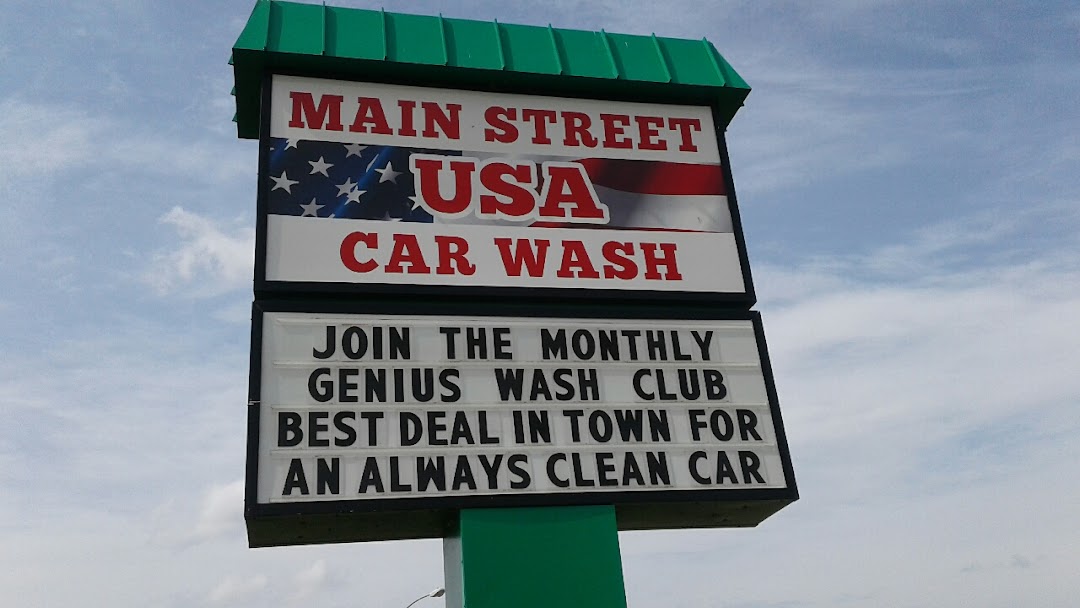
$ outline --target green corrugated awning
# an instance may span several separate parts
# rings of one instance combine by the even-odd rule
[[[562,29],[392,13],[272,0],[259,0],[234,46],[230,60],[234,69],[237,129],[240,138],[258,138],[261,84],[263,74],[277,72],[329,78],[388,80],[402,83],[540,94],[609,97],[668,103],[705,104],[715,106],[720,127],[726,127],[749,92],[749,86],[707,40],[691,40]]]

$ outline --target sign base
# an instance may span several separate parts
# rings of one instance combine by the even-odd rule
[[[626,601],[614,506],[585,506],[580,507],[497,509],[470,509],[460,511],[456,528],[444,540],[444,563],[447,608],[550,608],[555,607],[626,608]]]

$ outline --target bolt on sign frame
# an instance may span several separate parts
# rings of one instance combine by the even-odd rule
[[[249,544],[258,546],[443,536],[449,606],[625,606],[616,530],[753,526],[798,497],[759,317],[729,164],[724,131],[750,89],[710,42],[464,20],[259,0],[233,49],[238,136],[260,141],[246,504]]]

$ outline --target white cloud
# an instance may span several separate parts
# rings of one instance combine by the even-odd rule
[[[294,577],[294,589],[293,600],[298,602],[311,597],[325,585],[328,579],[328,568],[324,559],[319,559],[312,564],[307,568],[298,572]]]
[[[758,292],[766,295],[762,308],[774,364],[787,373],[778,376],[782,395],[797,400],[789,415],[805,433],[832,437],[886,427],[893,429],[928,425],[922,436],[930,440],[969,431],[1027,411],[1035,404],[1046,408],[1080,396],[1080,377],[1066,371],[1080,361],[1080,263],[1080,251],[1075,245],[1036,256],[1003,255],[1004,261],[956,267],[932,261],[947,252],[968,262],[964,248],[982,243],[948,225],[901,246],[886,246],[869,255],[822,261],[807,270],[809,277],[785,296],[787,278],[801,276],[800,268],[762,268]],[[1009,219],[973,231],[1004,239],[1016,225]],[[845,370],[839,382],[835,370]],[[770,300],[769,292],[781,294]]]
[[[92,117],[85,112],[69,107],[52,104],[31,103],[9,98],[0,102],[0,140],[9,144],[0,146],[0,164],[4,169],[0,174],[0,185],[21,177],[56,172],[74,165],[84,164],[90,160],[96,139],[106,131],[106,122]]]
[[[242,527],[243,523],[244,480],[240,479],[230,483],[211,487],[205,494],[196,524],[193,530],[193,540],[207,540],[223,536],[233,532]]]
[[[197,95],[192,95],[192,100],[187,109],[210,133],[230,139],[236,138],[236,124],[231,120],[236,112],[236,98],[229,93],[233,85],[233,76],[231,70],[222,70],[200,76],[197,83]],[[244,159],[244,168],[253,169],[252,159]],[[243,22],[232,30],[240,32],[243,28]],[[254,142],[249,147],[254,150]]]
[[[883,606],[1071,607],[1078,593],[1075,463],[1080,459],[1080,324],[1080,223],[1076,213],[1075,57],[1003,40],[1041,37],[1022,19],[1008,33],[971,40],[951,26],[940,39],[915,31],[943,21],[930,4],[915,25],[883,19],[869,4],[843,0],[809,8],[756,3],[585,3],[569,0],[526,12],[495,2],[444,7],[462,16],[490,19],[490,10],[507,11],[507,21],[545,23],[544,10],[565,26],[695,37],[706,34],[756,89],[730,131],[735,177],[745,206],[798,204],[835,213],[839,203],[805,184],[885,167],[881,184],[860,184],[868,196],[890,196],[890,181],[919,179],[895,164],[941,167],[958,192],[902,210],[914,225],[919,214],[960,217],[867,249],[790,262],[805,251],[805,242],[784,242],[782,261],[753,268],[803,499],[755,529],[624,534],[622,547],[632,606],[672,608],[722,604],[745,608]],[[254,199],[255,144],[235,141],[230,123],[225,44],[209,66],[185,52],[134,67],[116,48],[181,48],[196,23],[155,23],[166,13],[147,3],[120,35],[112,4],[96,10],[84,56],[19,56],[24,46],[0,43],[0,59],[34,68],[20,95],[0,100],[0,186],[4,193],[0,258],[31,262],[47,280],[84,293],[93,278],[41,262],[41,249],[82,256],[98,269],[102,249],[140,249],[117,234],[154,232],[96,197],[139,182],[151,196],[128,202],[161,217],[157,272],[146,279],[162,293],[224,294],[224,301],[134,300],[107,310],[91,299],[50,291],[51,317],[4,291],[8,322],[27,328],[0,341],[0,528],[0,598],[13,605],[166,606],[217,605],[244,608],[290,602],[330,606],[403,606],[441,578],[438,540],[247,550],[241,524],[247,335],[234,322],[248,318],[253,224],[208,212]],[[74,59],[104,87],[133,86],[156,74],[176,75],[176,87],[131,88],[149,99],[200,98],[179,115],[111,112],[59,82],[51,67]],[[65,248],[60,232],[33,229],[66,221],[81,230],[84,214],[111,210],[90,250]],[[220,28],[238,33],[250,9],[193,2],[184,14],[220,16]],[[908,66],[887,50],[899,48],[954,60],[946,67]],[[888,29],[889,49],[865,41]],[[1080,23],[1075,12],[1059,26],[1068,34]],[[1037,200],[1057,197],[1056,210]],[[852,184],[836,183],[836,198]],[[15,271],[12,286],[28,284]]]
[[[183,289],[189,294],[205,296],[214,295],[250,285],[254,260],[254,229],[235,222],[229,227],[222,227],[207,218],[175,206],[159,221],[175,228],[181,239],[181,245],[177,250],[157,252],[145,278],[161,295]]]
[[[213,313],[214,318],[223,322],[231,324],[247,324],[251,319],[251,303],[247,301],[238,301],[224,306]]]
[[[220,605],[234,605],[255,595],[267,588],[268,578],[263,575],[257,575],[248,578],[228,577],[219,582],[209,593],[207,598],[211,604]]]
[[[11,184],[22,177],[59,176],[75,169],[95,168],[98,173],[114,176],[129,173],[141,173],[183,177],[197,182],[219,184],[254,174],[253,161],[242,149],[254,155],[255,147],[230,140],[208,139],[178,139],[172,130],[159,127],[149,131],[145,126],[128,122],[131,118],[99,114],[77,105],[28,101],[15,97],[0,99],[0,141],[19,143],[0,147],[0,164],[5,170],[0,173],[0,186]]]
[[[745,107],[731,124],[728,137],[738,193],[748,195],[770,193],[818,182],[822,179],[908,163],[928,153],[920,145],[922,136],[947,144],[971,134],[966,115],[953,111],[954,105],[993,86],[996,71],[971,68],[925,70],[887,69],[870,70],[833,65],[806,56],[798,50],[784,47],[777,50],[758,50],[744,57],[745,71],[754,88]]]
[[[976,217],[926,228],[906,241],[863,254],[820,257],[802,266],[759,266],[756,275],[764,323],[802,499],[753,530],[627,535],[623,547],[633,603],[693,607],[710,594],[715,576],[722,577],[725,593],[743,599],[742,605],[827,607],[874,604],[904,607],[957,605],[1006,606],[1029,605],[1038,592],[1039,605],[1066,606],[1078,588],[1058,582],[1076,562],[1068,549],[1080,542],[1069,507],[1080,502],[1080,488],[1059,481],[1073,476],[1080,432],[1080,375],[1080,244],[1074,236],[1051,250],[1031,250],[1018,235],[1028,235],[1032,224],[1053,224],[1075,236],[1078,221],[1052,205],[1025,214],[1003,214],[998,220]],[[995,256],[978,256],[988,240],[995,242]],[[671,588],[681,589],[676,601],[666,599]]]

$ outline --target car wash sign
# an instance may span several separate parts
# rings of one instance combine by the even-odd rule
[[[341,306],[298,312],[290,306],[256,304],[258,410],[249,483],[264,514],[335,511],[439,511],[480,506],[529,506],[615,503],[627,507],[626,528],[667,527],[668,519],[648,516],[662,503],[685,503],[678,511],[683,525],[722,525],[729,516],[715,501],[779,500],[794,494],[794,484],[759,319],[755,313],[697,320],[568,318],[354,313]]]
[[[759,316],[729,164],[724,132],[750,89],[709,42],[429,17],[272,0],[259,0],[233,50],[238,136],[259,139],[258,203],[249,392],[245,516],[251,546],[453,536],[460,509],[610,504],[620,530],[754,526],[798,497]]]
[[[275,75],[271,78],[263,159],[258,289],[294,290],[445,293],[484,290],[508,293],[539,289],[589,297],[632,294],[737,301],[752,300],[743,245],[720,141],[710,107],[534,96]]]

